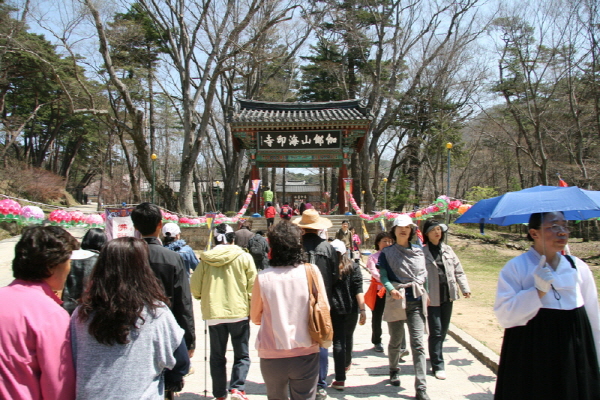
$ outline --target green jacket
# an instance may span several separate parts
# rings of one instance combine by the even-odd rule
[[[215,319],[227,319],[248,317],[250,312],[251,295],[257,272],[252,256],[236,245],[220,245],[209,251],[201,252],[199,265],[192,275],[190,285],[192,295],[201,301],[202,318],[206,320]]]

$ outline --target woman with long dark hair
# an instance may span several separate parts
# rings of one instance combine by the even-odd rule
[[[339,265],[339,279],[334,283],[331,310],[331,316],[334,333],[333,338],[333,354],[335,370],[335,379],[331,385],[334,389],[341,390],[345,389],[346,373],[351,368],[353,344],[353,336],[358,320],[362,326],[366,321],[366,314],[362,284],[362,277],[359,265],[343,255],[349,251],[341,240],[336,239],[330,243],[338,253]]]
[[[600,340],[600,321],[597,290],[592,272],[586,263],[576,257],[560,254],[567,244],[570,230],[562,212],[532,214],[529,221],[528,239],[534,243],[527,252],[509,261],[500,272],[494,310],[501,325],[505,328],[495,394],[495,400],[508,399],[512,400],[529,399],[591,400],[600,398],[600,377],[598,355]]]
[[[77,398],[96,399],[128,398],[143,399],[163,399],[166,382],[168,390],[180,390],[183,386],[183,376],[189,371],[189,358],[181,329],[167,306],[168,300],[149,265],[147,244],[143,240],[130,237],[113,239],[104,246],[90,278],[90,284],[82,299],[82,304],[73,313],[71,321],[72,344],[77,376]]]
[[[259,272],[253,288],[251,307],[251,321],[260,326],[256,341],[262,375],[266,385],[268,399],[288,400],[288,391],[292,400],[315,400],[317,385],[319,374],[319,344],[311,339],[308,327],[309,301],[309,291],[307,275],[307,268],[312,268],[317,278],[317,288],[320,296],[326,296],[326,292],[321,274],[317,266],[304,263],[306,256],[302,242],[301,229],[297,226],[286,221],[281,221],[268,232],[268,238],[272,249],[270,263],[270,267]]]

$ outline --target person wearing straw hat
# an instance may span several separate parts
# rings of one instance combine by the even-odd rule
[[[567,244],[570,231],[563,212],[533,213],[529,220],[528,239],[534,243],[527,252],[509,261],[500,272],[494,310],[501,325],[505,328],[495,393],[495,400],[544,399],[583,400],[600,399],[600,379],[598,351],[600,347],[600,321],[597,289],[593,275],[586,263],[576,257],[559,254]]]
[[[322,276],[329,303],[332,304],[333,294],[333,286],[338,278],[338,258],[337,253],[328,241],[322,238],[318,234],[320,230],[329,228],[333,225],[328,218],[321,217],[315,209],[306,209],[301,217],[294,219],[293,223],[303,229],[302,241],[304,249],[309,256],[309,262],[318,266]],[[320,356],[319,379],[317,385],[317,400],[322,400],[327,397],[327,393],[325,389],[327,387],[328,357],[328,350],[325,348],[320,348]]]
[[[400,386],[398,363],[400,358],[402,340],[404,336],[404,323],[408,325],[409,336],[415,370],[416,400],[430,400],[426,390],[426,363],[424,339],[427,310],[427,293],[424,286],[427,278],[427,272],[423,250],[418,246],[410,243],[414,236],[416,226],[408,215],[402,213],[394,220],[394,224],[390,232],[396,243],[383,249],[377,264],[380,270],[380,279],[387,292],[386,303],[383,318],[388,324],[390,339],[388,347],[388,354],[390,370],[390,383],[394,386]]]

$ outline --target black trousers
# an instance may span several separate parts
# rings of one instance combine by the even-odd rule
[[[359,315],[358,313],[344,314],[338,314],[332,311],[331,315],[334,334],[333,337],[333,354],[335,370],[335,381],[346,381],[346,376],[345,369],[350,366],[352,358],[353,340],[353,334],[357,324]]]

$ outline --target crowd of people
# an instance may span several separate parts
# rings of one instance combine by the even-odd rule
[[[375,250],[364,266],[372,278],[368,292],[364,294],[360,239],[346,219],[333,239],[323,235],[333,224],[311,207],[293,220],[270,221],[267,232],[253,232],[247,221],[235,233],[229,224],[219,224],[211,233],[208,249],[197,256],[181,237],[181,229],[174,223],[163,224],[159,207],[144,202],[133,209],[131,217],[139,238],[127,237],[108,241],[102,229],[89,229],[80,244],[66,230],[52,225],[26,228],[16,246],[13,266],[14,282],[0,289],[0,302],[12,306],[0,308],[0,399],[164,399],[165,393],[182,391],[195,352],[196,340],[192,298],[198,299],[210,340],[209,366],[214,399],[247,399],[246,380],[251,365],[249,337],[252,323],[259,327],[255,344],[268,399],[326,399],[328,386],[344,391],[353,356],[353,336],[357,325],[367,323],[366,307],[370,307],[373,351],[384,352],[382,322],[387,322],[389,337],[388,345],[389,385],[400,386],[399,362],[410,352],[413,358],[415,398],[427,400],[427,372],[440,380],[447,380],[443,350],[455,300],[472,296],[461,262],[444,240],[449,227],[432,218],[422,225],[423,241],[416,239],[417,225],[406,215],[398,215],[389,232],[380,232],[375,239]],[[495,310],[505,331],[495,399],[559,398],[564,399],[600,399],[599,357],[600,323],[596,287],[589,267],[578,258],[561,256],[570,232],[562,213],[533,214],[529,224],[530,251],[509,262],[500,273]],[[333,330],[333,381],[327,382],[329,350],[316,342],[309,332],[309,306],[312,289],[326,300]],[[230,338],[233,351],[232,375],[227,379],[227,349]],[[427,371],[426,354],[431,361],[431,371]]]

